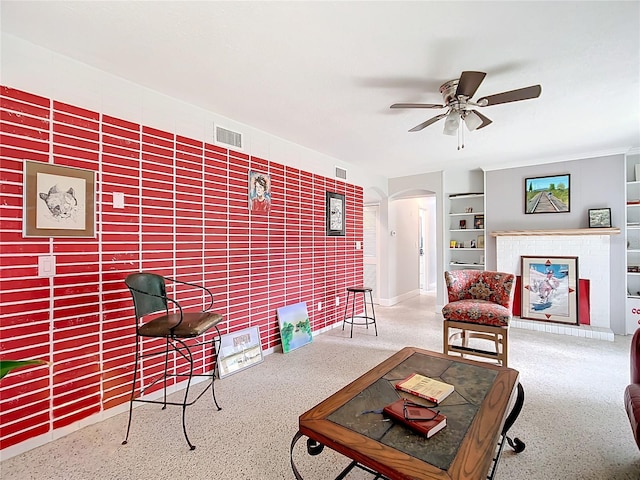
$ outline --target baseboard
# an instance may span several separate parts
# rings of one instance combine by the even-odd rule
[[[414,297],[420,295],[420,289],[416,289],[398,296],[387,299],[378,299],[378,303],[382,306],[389,307],[406,300]]]
[[[566,325],[522,319],[518,317],[514,317],[510,324],[511,327],[543,332],[562,335],[568,335],[610,341],[614,341],[614,334],[611,329],[599,327],[594,327],[590,325]]]
[[[99,412],[77,421],[71,424],[48,432],[15,445],[0,450],[0,461],[3,461],[68,435],[85,427],[102,421],[128,411],[129,407],[129,400],[124,403]],[[183,381],[167,388],[167,395],[183,390],[186,386],[187,379]],[[148,400],[156,400],[162,397],[164,391],[158,390],[142,397]],[[191,387],[207,380],[206,378],[193,377],[191,381]],[[134,410],[143,404],[134,402]],[[122,433],[124,441],[125,430]],[[216,378],[216,382],[221,381]]]

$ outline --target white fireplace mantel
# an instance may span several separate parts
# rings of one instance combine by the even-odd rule
[[[545,236],[568,235],[615,235],[621,233],[620,228],[597,228],[575,229],[556,229],[534,230],[512,230],[494,231],[489,234],[494,237],[505,236]]]

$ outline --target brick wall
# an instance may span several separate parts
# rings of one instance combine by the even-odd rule
[[[588,331],[595,332],[589,337],[613,340],[613,334],[610,328],[610,235],[574,235],[532,235],[500,236],[496,237],[496,248],[497,270],[513,273],[520,276],[521,256],[578,256],[578,274],[580,279],[586,279],[590,281],[590,321],[591,327],[584,327],[580,329],[563,326],[560,332],[559,327],[541,325],[539,329],[543,331],[547,330],[556,333],[585,336]]]
[[[9,359],[42,358],[52,363],[13,372],[2,380],[0,391],[0,447],[4,449],[46,434],[128,401],[135,341],[132,303],[123,281],[126,275],[142,269],[209,286],[215,294],[214,309],[225,316],[222,333],[258,325],[264,350],[280,345],[276,308],[306,300],[313,329],[317,331],[342,319],[343,308],[334,306],[339,295],[343,306],[346,286],[362,283],[362,250],[355,250],[355,241],[362,241],[362,188],[349,184],[156,129],[6,87],[0,87],[0,134],[2,189],[0,193],[0,356]],[[96,238],[22,238],[23,167],[25,159],[96,171]],[[248,211],[248,177],[250,169],[271,174],[272,207],[269,214]],[[325,236],[325,191],[346,195],[346,237]],[[54,278],[38,277],[38,256],[56,257],[57,272]],[[125,208],[114,208],[113,196],[115,192],[125,194]],[[159,363],[146,363],[143,380],[160,367]]]

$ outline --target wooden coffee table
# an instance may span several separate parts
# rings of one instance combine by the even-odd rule
[[[505,435],[519,414],[524,400],[524,392],[518,381],[519,373],[511,368],[478,362],[411,347],[406,347],[299,417],[299,430],[291,443],[291,464],[296,479],[303,478],[294,463],[293,448],[302,435],[307,437],[308,454],[317,455],[326,446],[353,460],[337,478],[343,478],[352,469],[357,467],[375,474],[377,478],[400,479],[450,479],[481,480],[494,474],[505,440],[518,452],[524,450],[524,444],[517,439],[513,441]],[[402,396],[430,405],[434,404],[396,390],[393,384],[414,372],[454,384],[455,390],[437,408],[447,416],[447,426],[428,440],[400,424],[387,420],[380,412],[383,407]]]

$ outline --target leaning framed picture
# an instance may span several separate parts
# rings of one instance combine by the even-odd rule
[[[312,333],[306,302],[301,302],[277,308],[277,314],[280,330],[282,343],[283,353],[288,353],[293,350],[301,347],[312,342]]]
[[[588,212],[589,224],[589,228],[611,228],[611,208],[599,208],[597,209],[589,209]]]
[[[229,375],[243,370],[259,363],[263,362],[263,355],[258,327],[252,327],[223,335],[221,337],[218,359],[219,377],[223,378]]]
[[[552,176],[525,178],[525,214],[551,213],[561,213],[570,211],[570,174]]]
[[[578,312],[578,257],[544,257],[522,256],[521,261],[522,286],[521,307],[521,318],[576,325],[579,323]]]
[[[26,161],[24,165],[23,212],[23,237],[95,237],[95,172],[93,171],[38,162]]]
[[[326,234],[329,236],[345,236],[346,232],[345,215],[345,196],[342,194],[330,192],[326,191]]]

